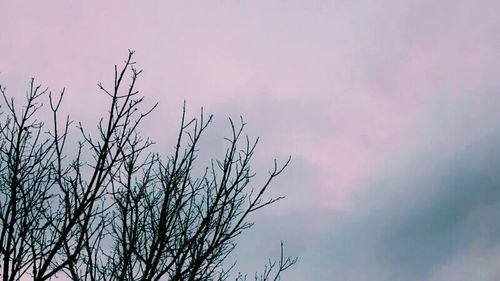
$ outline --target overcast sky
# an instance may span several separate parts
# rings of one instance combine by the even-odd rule
[[[248,123],[248,134],[261,137],[254,166],[256,172],[262,174],[272,167],[273,157],[282,160],[292,154],[292,164],[273,187],[273,194],[285,194],[287,199],[255,216],[255,228],[243,235],[238,253],[240,269],[250,273],[263,267],[268,257],[277,255],[280,240],[284,241],[288,253],[301,257],[299,263],[285,275],[285,281],[326,280],[362,281],[403,280],[500,280],[500,116],[500,1],[486,0],[270,1],[1,1],[0,6],[0,83],[6,86],[8,94],[21,98],[31,76],[56,92],[66,86],[65,109],[76,119],[91,124],[105,109],[96,82],[111,83],[114,65],[123,61],[129,48],[135,50],[137,66],[145,70],[137,85],[150,104],[159,101],[159,107],[141,130],[158,141],[156,150],[170,153],[174,126],[178,125],[183,100],[187,101],[189,114],[195,115],[201,106],[215,115],[215,123],[209,131],[205,147],[209,154],[221,148],[229,117],[243,116]]]

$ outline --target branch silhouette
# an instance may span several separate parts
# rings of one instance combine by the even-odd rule
[[[60,110],[65,94],[64,88],[57,97],[31,79],[24,106],[18,106],[15,100],[7,95],[5,87],[0,86],[4,106],[1,110],[0,135],[0,273],[3,281],[14,281],[26,276],[38,281],[49,280],[62,275],[72,280],[190,280],[227,280],[234,265],[227,267],[227,259],[236,247],[238,236],[253,225],[250,219],[253,212],[279,201],[284,197],[267,198],[266,193],[274,179],[282,173],[291,160],[279,165],[276,161],[265,182],[260,186],[249,185],[254,175],[250,166],[259,139],[252,140],[244,134],[245,123],[242,118],[237,122],[230,119],[231,135],[225,139],[227,148],[222,158],[213,160],[200,176],[195,174],[200,139],[212,120],[212,115],[205,116],[202,108],[199,117],[188,119],[184,105],[176,142],[171,156],[164,157],[151,151],[152,141],[141,134],[138,129],[141,123],[157,106],[144,107],[144,98],[136,89],[136,82],[142,72],[135,67],[132,50],[121,68],[115,65],[113,86],[108,87],[101,83],[97,85],[109,102],[108,113],[99,120],[94,134],[77,123],[80,140],[73,144],[69,144],[70,129],[74,122],[67,116],[61,118]],[[284,256],[283,243],[278,261],[269,261],[262,273],[255,273],[255,281],[280,280],[282,273],[298,260]],[[51,118],[48,126],[38,119],[42,105],[41,98],[48,98]],[[246,276],[239,274],[236,281],[246,280]]]

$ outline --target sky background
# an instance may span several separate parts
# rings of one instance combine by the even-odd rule
[[[241,270],[250,273],[261,269],[268,258],[278,254],[280,240],[284,241],[287,253],[300,257],[299,263],[285,274],[285,280],[296,281],[319,280],[371,281],[394,280],[498,280],[500,276],[500,32],[500,1],[488,0],[298,1],[0,1],[0,83],[6,86],[9,95],[21,98],[31,77],[56,92],[66,86],[65,108],[73,118],[91,126],[107,108],[96,84],[100,81],[109,85],[113,78],[113,66],[124,61],[128,49],[136,50],[135,61],[144,71],[137,85],[149,104],[159,101],[159,106],[141,130],[157,141],[156,151],[170,153],[184,100],[188,101],[188,113],[194,117],[202,106],[216,117],[202,150],[209,157],[221,150],[230,117],[243,116],[248,123],[248,135],[262,137],[254,163],[255,172],[265,175],[274,158],[284,160],[292,154],[292,164],[274,184],[272,194],[287,195],[286,199],[254,216],[256,226],[241,237],[237,254]]]

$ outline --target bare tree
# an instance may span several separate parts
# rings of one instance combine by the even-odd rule
[[[115,67],[113,87],[98,86],[111,102],[106,116],[100,119],[94,134],[77,124],[81,140],[68,146],[69,129],[73,123],[69,117],[61,118],[59,113],[64,94],[64,89],[57,98],[31,80],[24,106],[18,107],[14,100],[7,96],[5,88],[0,86],[4,102],[0,125],[0,238],[1,276],[3,281],[13,281],[25,276],[37,281],[49,280],[62,274],[73,280],[227,280],[234,264],[228,263],[228,256],[236,246],[236,237],[254,224],[249,220],[252,213],[283,198],[264,198],[271,183],[289,163],[290,158],[282,165],[275,164],[263,185],[256,187],[250,184],[253,174],[249,166],[259,139],[252,140],[243,133],[245,122],[230,122],[232,134],[227,138],[227,149],[222,159],[215,160],[197,177],[196,172],[199,140],[212,120],[212,116],[205,116],[202,109],[199,117],[187,120],[184,109],[173,155],[165,157],[150,151],[152,141],[142,137],[138,130],[140,123],[157,105],[143,109],[143,98],[135,88],[136,81],[142,71],[135,69],[131,50],[122,68]],[[284,256],[281,243],[281,254],[278,262],[269,261],[263,272],[254,276],[254,280],[279,280],[282,273],[297,261]],[[42,106],[41,97],[48,97],[51,115],[49,128],[37,117]],[[235,280],[247,280],[246,276],[239,274]]]

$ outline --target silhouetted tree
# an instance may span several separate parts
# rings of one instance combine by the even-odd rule
[[[166,157],[150,152],[151,141],[138,132],[139,123],[157,106],[142,110],[143,98],[135,88],[136,81],[141,72],[134,67],[130,51],[122,69],[115,66],[114,82],[110,89],[99,83],[100,90],[108,96],[110,103],[107,115],[99,120],[95,135],[76,124],[82,140],[68,146],[69,130],[72,124],[70,117],[59,117],[64,89],[57,98],[31,80],[26,96],[26,104],[20,108],[7,94],[4,87],[0,86],[4,102],[0,125],[0,273],[3,281],[14,281],[26,276],[38,281],[46,280],[62,275],[74,280],[226,280],[235,264],[227,264],[227,258],[236,246],[236,238],[246,229],[251,228],[250,214],[283,198],[263,199],[273,179],[281,173],[290,160],[280,166],[276,162],[265,183],[257,188],[248,186],[253,175],[249,166],[258,140],[252,141],[243,134],[244,122],[235,123],[230,120],[232,134],[227,139],[227,151],[221,160],[213,160],[200,176],[195,176],[194,170],[200,138],[213,118],[202,113],[199,117],[187,121],[184,109],[173,155]],[[255,275],[254,280],[279,280],[281,273],[297,261],[284,256],[282,243],[279,261],[269,261],[263,272]],[[49,128],[38,118],[42,97],[48,97],[51,115]],[[235,280],[247,280],[246,276],[239,274]],[[126,73],[132,73],[128,80]]]

